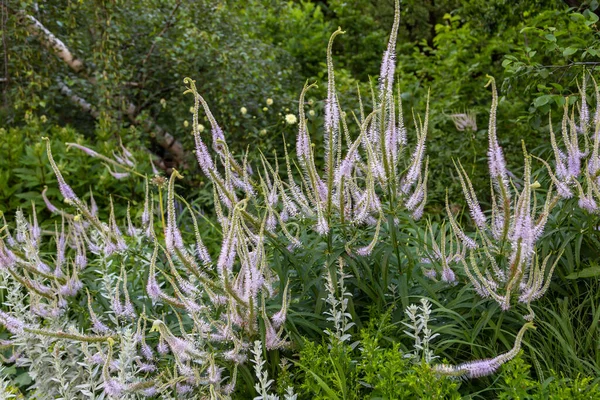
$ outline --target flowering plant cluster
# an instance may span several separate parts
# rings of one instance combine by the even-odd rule
[[[311,236],[326,243],[324,283],[331,347],[350,340],[353,326],[346,260],[367,260],[382,241],[389,240],[394,252],[395,269],[382,271],[385,291],[388,275],[411,272],[402,266],[400,234],[404,228],[401,216],[417,221],[423,216],[427,197],[428,161],[425,153],[429,105],[423,118],[413,116],[414,139],[409,139],[400,97],[394,93],[395,48],[399,22],[399,5],[383,60],[377,90],[372,92],[372,111],[366,111],[361,98],[359,116],[342,112],[336,90],[332,53],[333,41],[342,31],[333,32],[327,50],[328,74],[322,149],[324,160],[318,160],[305,115],[305,95],[314,85],[306,84],[300,96],[298,116],[286,115],[289,124],[298,123],[295,160],[286,153],[284,167],[263,157],[258,168],[232,155],[224,132],[191,78],[184,81],[194,100],[193,127],[196,161],[213,186],[215,214],[222,240],[218,253],[204,245],[197,211],[175,191],[181,173],[174,169],[167,180],[158,175],[147,181],[144,208],[132,214],[128,205],[125,222],[116,219],[112,198],[108,218],[102,218],[91,194],[88,201],[74,191],[54,159],[47,141],[47,155],[67,207],[58,208],[42,193],[48,210],[61,218],[52,232],[41,230],[34,207],[29,218],[19,210],[11,227],[5,221],[0,239],[0,279],[8,294],[0,318],[0,322],[12,336],[1,344],[12,352],[6,362],[28,368],[34,382],[31,389],[50,397],[129,398],[139,396],[229,398],[234,394],[246,363],[254,363],[258,399],[274,398],[264,356],[270,351],[294,351],[287,319],[293,308],[297,274],[274,268],[273,261],[280,253],[289,258],[307,244],[304,239]],[[440,375],[478,377],[490,374],[518,353],[526,330],[535,327],[531,302],[541,297],[548,288],[555,265],[539,255],[535,246],[555,205],[577,189],[581,207],[594,212],[600,190],[599,123],[590,124],[587,106],[582,100],[579,128],[565,110],[563,133],[566,155],[551,136],[556,155],[556,173],[550,175],[558,194],[549,189],[541,207],[537,202],[539,183],[532,181],[532,156],[524,149],[524,175],[518,183],[510,178],[496,132],[497,92],[492,78],[492,106],[488,132],[492,209],[486,216],[465,170],[457,164],[458,175],[478,235],[469,237],[454,216],[447,201],[449,230],[437,237],[430,227],[423,260],[425,276],[456,286],[463,273],[480,297],[493,299],[506,312],[516,300],[529,309],[512,349],[494,358],[452,365],[438,364],[433,369]],[[431,342],[438,336],[427,326],[432,309],[425,299],[420,307],[407,307],[409,335],[415,342],[410,358],[436,363]],[[112,166],[111,174],[117,179],[136,174],[134,157],[124,146],[111,158],[76,144],[71,145]],[[589,155],[584,184],[579,183],[581,159]],[[210,125],[210,141],[198,119],[202,110]],[[585,134],[585,151],[579,150],[578,134]],[[285,399],[297,398],[292,387],[286,388]],[[593,139],[587,138],[593,124]]]

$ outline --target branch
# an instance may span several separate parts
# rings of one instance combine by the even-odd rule
[[[568,64],[562,65],[541,65],[536,68],[549,68],[555,69],[566,68],[570,68],[574,66],[596,66],[600,65],[600,62],[593,62],[589,61],[591,62],[573,62]]]
[[[168,150],[175,156],[179,153],[183,159],[184,149],[180,142],[159,126],[148,120],[141,122],[136,119],[136,115],[135,106],[130,102],[127,107],[123,112],[133,124],[140,124],[144,130],[150,133],[155,133],[155,138],[158,144],[162,147]],[[68,97],[70,101],[81,108],[85,112],[90,114],[94,119],[98,119],[100,115],[93,105],[83,98],[73,93],[71,89],[64,83],[57,78],[57,82],[62,94]],[[164,163],[159,163],[158,165],[165,170]]]
[[[58,79],[57,78],[57,82],[60,89],[61,93],[68,97],[74,104],[78,106],[86,112],[90,114],[94,119],[98,119],[100,115],[98,112],[91,104],[81,97],[80,97],[73,93],[71,89],[68,86]]]
[[[74,56],[65,44],[36,19],[36,18],[21,11],[17,11],[16,13],[20,21],[25,27],[30,34],[37,37],[45,48],[51,51],[67,64],[74,72],[79,73],[83,71],[85,67],[83,61]]]

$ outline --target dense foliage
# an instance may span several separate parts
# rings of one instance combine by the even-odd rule
[[[57,2],[5,1],[0,4],[4,58],[0,136],[0,344],[2,365],[0,387],[4,398],[203,398],[308,399],[419,398],[600,399],[600,229],[600,92],[595,71],[600,55],[597,1],[406,1],[401,5],[386,1],[146,1],[138,2]]]

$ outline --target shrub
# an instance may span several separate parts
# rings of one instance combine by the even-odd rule
[[[175,182],[183,176],[175,168],[168,179],[158,175],[145,180],[143,207],[118,217],[112,197],[108,199],[108,215],[100,214],[92,201],[84,199],[63,166],[55,161],[50,138],[44,138],[47,158],[67,208],[48,207],[62,219],[53,229],[41,229],[34,209],[30,219],[19,209],[11,226],[4,224],[0,241],[0,277],[7,294],[0,320],[7,332],[8,360],[27,370],[33,381],[26,389],[31,396],[90,397],[231,397],[268,399],[297,397],[292,387],[298,368],[300,394],[317,392],[317,396],[357,398],[367,392],[389,395],[396,388],[407,395],[432,398],[458,397],[458,385],[452,378],[481,378],[492,374],[518,355],[527,331],[534,328],[535,314],[531,304],[547,291],[559,255],[537,251],[547,220],[565,192],[560,184],[580,188],[580,183],[551,178],[558,189],[543,192],[533,176],[531,155],[524,149],[524,179],[510,177],[496,130],[497,94],[493,78],[488,154],[492,207],[485,214],[465,169],[457,162],[457,174],[477,232],[471,236],[458,224],[447,199],[448,227],[420,229],[417,221],[423,216],[430,168],[425,152],[429,121],[429,105],[423,118],[413,115],[415,139],[409,140],[400,97],[394,92],[396,39],[399,23],[399,5],[397,1],[395,18],[370,112],[359,97],[359,114],[343,113],[336,89],[332,45],[341,28],[332,34],[327,50],[328,79],[320,147],[311,143],[305,111],[305,95],[314,85],[306,84],[300,96],[298,115],[289,114],[288,124],[299,124],[294,163],[285,148],[284,166],[263,156],[251,167],[247,155],[240,160],[230,151],[224,133],[192,79],[186,78],[187,91],[194,99],[192,126],[198,165],[212,185],[217,225],[206,219],[198,221],[199,214],[177,191]],[[475,291],[483,300],[485,326],[499,309],[512,318],[511,335],[503,335],[493,357],[474,361],[471,353],[438,362],[433,343],[439,333],[429,327],[434,311],[425,298],[419,306],[409,305],[411,296],[424,297],[425,290],[441,297]],[[354,332],[362,329],[366,308],[381,312],[398,301],[406,311],[406,335],[414,340],[410,349],[395,343],[380,351],[381,334],[363,330],[362,348],[351,342]],[[77,144],[78,149],[131,175],[136,173],[126,148],[112,158]],[[297,371],[278,366],[280,358],[301,348]],[[198,119],[201,108],[210,123],[213,154],[208,148]],[[223,241],[216,252],[204,244],[206,231],[217,231]],[[580,151],[570,139],[569,156],[580,159]],[[272,377],[283,370],[283,384],[274,387]],[[302,335],[321,338],[313,343],[300,341]],[[477,335],[480,325],[463,333]],[[433,291],[427,277],[438,286]]]

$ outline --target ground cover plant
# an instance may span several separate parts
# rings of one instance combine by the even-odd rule
[[[353,106],[345,109],[336,81],[334,45],[345,33],[339,27],[327,42],[322,125],[306,111],[316,84],[307,81],[300,93],[297,113],[289,111],[285,123],[298,129],[294,140],[283,137],[279,155],[238,153],[193,78],[185,78],[185,96],[191,104],[192,153],[209,186],[212,214],[207,214],[187,187],[178,185],[186,172],[174,165],[160,172],[144,151],[133,151],[134,143],[119,143],[115,149],[93,147],[71,132],[49,130],[37,143],[19,150],[39,166],[39,174],[19,172],[27,187],[49,186],[27,206],[4,218],[0,234],[2,389],[5,398],[253,398],[257,399],[464,398],[600,398],[597,267],[600,188],[600,93],[592,72],[581,74],[575,101],[564,100],[561,121],[556,127],[550,114],[548,135],[553,157],[539,157],[522,142],[510,148],[520,148],[521,168],[509,170],[498,127],[500,97],[493,76],[484,87],[491,104],[487,134],[487,187],[477,188],[459,156],[455,160],[455,174],[463,201],[446,192],[443,218],[430,218],[426,211],[429,184],[436,176],[427,147],[435,96],[427,95],[423,109],[406,110],[396,71],[396,50],[400,21],[400,3],[396,2],[393,22],[380,67],[379,78],[366,92],[359,89]],[[74,160],[87,160],[93,174],[106,174],[106,179],[91,188],[80,185]],[[456,208],[456,200],[466,203],[464,216]],[[457,127],[471,120],[454,116]],[[44,176],[43,162],[52,172]]]

